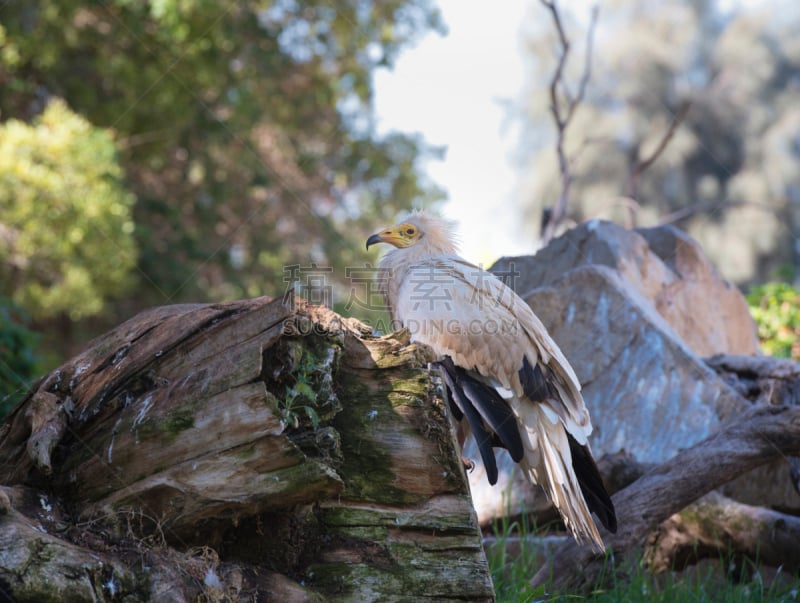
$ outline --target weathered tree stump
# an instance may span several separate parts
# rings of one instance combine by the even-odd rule
[[[198,599],[302,601],[439,599],[465,601],[493,601],[493,591],[464,472],[443,403],[427,369],[425,352],[398,336],[376,339],[360,323],[299,301],[294,309],[278,300],[258,299],[219,304],[161,307],[139,315],[89,345],[87,350],[40,381],[0,429],[0,592],[17,601],[61,600],[192,601]]]

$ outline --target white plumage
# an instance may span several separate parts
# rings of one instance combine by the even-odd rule
[[[409,329],[412,340],[429,345],[441,359],[451,359],[444,366],[451,395],[466,416],[480,446],[485,465],[495,466],[491,446],[505,446],[532,481],[542,486],[578,542],[589,541],[599,550],[605,548],[589,509],[595,511],[609,530],[617,529],[613,506],[604,488],[587,443],[593,427],[580,391],[580,384],[570,364],[529,306],[497,277],[460,258],[448,224],[440,218],[418,210],[402,223],[369,237],[366,246],[383,241],[396,247],[383,256],[380,265],[391,316]],[[511,394],[505,401],[494,393],[499,387]]]

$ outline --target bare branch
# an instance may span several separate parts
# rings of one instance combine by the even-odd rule
[[[593,49],[593,39],[599,10],[596,5],[592,8],[590,24],[588,29],[584,67],[576,95],[572,96],[567,89],[564,79],[564,72],[571,46],[565,32],[559,11],[555,0],[539,0],[550,12],[558,37],[560,52],[557,64],[552,76],[549,89],[551,109],[557,132],[556,149],[561,180],[561,190],[558,198],[551,211],[543,212],[542,241],[544,245],[553,238],[558,227],[563,221],[566,214],[572,178],[569,159],[564,148],[566,132],[578,107],[584,99],[587,86],[591,76],[591,60]]]
[[[639,179],[642,174],[653,165],[666,148],[674,136],[678,128],[687,116],[691,105],[691,101],[685,100],[681,105],[673,117],[669,126],[656,147],[646,159],[639,159],[639,149],[637,148],[634,153],[632,158],[635,163],[629,172],[628,183],[628,196],[635,199],[637,198]]]
[[[590,19],[590,24],[587,33],[586,48],[583,73],[579,82],[578,92],[576,97],[569,105],[566,123],[570,122],[578,105],[584,100],[586,89],[591,78],[592,70],[592,64],[591,59],[593,54],[594,38],[594,33],[599,13],[599,9],[596,4],[592,9]]]
[[[592,215],[588,216],[593,219],[603,218],[605,213],[616,208],[622,208],[626,211],[627,219],[623,225],[627,228],[634,228],[636,224],[636,217],[641,208],[639,203],[635,199],[625,196],[621,196],[602,206],[595,210]]]
[[[634,176],[638,176],[646,170],[652,165],[665,149],[673,137],[678,127],[684,120],[688,114],[691,105],[691,101],[685,100],[674,116],[668,129],[660,142],[648,158],[641,160],[634,170]]]
[[[565,34],[558,9],[554,1],[541,0],[542,4],[549,9],[558,35],[561,52],[550,83],[550,89],[551,111],[554,117],[559,134],[562,132],[566,124],[560,110],[560,104],[558,96],[558,86],[562,83],[563,71],[566,64],[570,49],[570,43]]]
[[[719,199],[705,202],[699,202],[677,210],[662,217],[659,221],[659,225],[664,225],[671,224],[690,217],[694,215],[707,212],[712,213],[724,208],[745,207],[743,206],[754,207],[770,214],[775,214],[776,208],[766,203],[750,202],[738,200]]]

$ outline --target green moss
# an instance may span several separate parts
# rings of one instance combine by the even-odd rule
[[[164,443],[170,443],[174,441],[180,433],[194,427],[194,410],[185,407],[174,409],[161,418],[149,417],[136,425],[135,430],[143,436],[150,438],[154,436],[163,436]]]
[[[306,577],[317,589],[330,593],[337,593],[331,598],[337,601],[376,600],[387,593],[396,593],[395,601],[444,601],[477,600],[478,592],[485,601],[486,593],[480,580],[473,580],[470,576],[476,576],[485,570],[481,562],[471,562],[462,558],[455,561],[459,571],[448,572],[449,565],[440,558],[430,558],[413,546],[396,548],[401,557],[394,557],[395,550],[379,564],[362,562],[316,565],[309,566]],[[472,566],[469,570],[464,566]]]
[[[387,392],[373,392],[353,374],[343,375],[342,384],[347,396],[343,400],[342,411],[335,416],[334,427],[341,433],[343,460],[340,470],[346,485],[346,495],[357,499],[396,504],[414,501],[414,497],[393,485],[396,475],[392,470],[392,456],[379,445],[375,435],[376,430],[384,429],[396,423],[393,407]]]
[[[715,504],[707,504],[701,500],[680,511],[677,515],[688,523],[694,524],[698,526],[701,532],[712,538],[724,538],[725,534],[718,532],[719,519],[718,515],[719,511],[719,506]],[[732,533],[739,533],[748,532],[758,528],[758,522],[748,517],[741,516],[728,519],[726,524]]]
[[[37,539],[36,539],[29,542],[29,549],[31,554],[31,558],[36,560],[37,563],[43,563],[52,560],[55,556],[55,552],[51,546],[47,542]]]
[[[384,541],[388,535],[388,528],[369,526],[353,526],[351,527],[342,527],[335,530],[336,533],[348,539],[355,539],[373,542],[377,542]]]
[[[298,451],[301,461],[294,465],[287,466],[259,477],[263,484],[264,492],[273,494],[280,493],[284,503],[288,504],[290,500],[307,500],[317,497],[330,497],[339,495],[342,490],[342,483],[340,478],[327,464],[306,458]]]
[[[407,593],[402,576],[398,568],[390,567],[379,568],[363,563],[328,563],[310,566],[305,574],[313,586],[325,592],[336,593],[335,600],[340,601],[362,600],[376,597],[380,593]],[[358,592],[355,591],[354,585],[358,585]]]
[[[250,444],[245,446],[241,446],[236,449],[234,453],[235,457],[242,460],[247,460],[253,457],[255,453],[255,443]]]
[[[187,409],[179,409],[168,415],[163,423],[163,430],[175,437],[181,432],[191,428],[194,426],[194,419],[193,412]]]

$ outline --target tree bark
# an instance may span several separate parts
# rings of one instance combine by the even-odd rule
[[[790,574],[796,574],[800,569],[800,518],[768,509],[743,504],[730,499],[716,492],[711,492],[665,521],[648,540],[645,556],[649,569],[655,572],[672,569],[679,570],[704,558],[718,559],[731,557],[736,561],[747,558],[774,567],[780,567]]]
[[[440,395],[426,367],[426,352],[399,336],[376,339],[362,324],[300,301],[295,306],[262,298],[222,304],[162,307],[141,314],[89,344],[87,350],[40,381],[0,427],[0,591],[13,600],[32,601],[54,596],[71,600],[149,600],[188,601],[206,599],[308,601],[423,599],[493,601],[492,585],[459,453]]]
[[[800,452],[800,406],[758,406],[746,415],[731,422],[722,430],[657,467],[612,497],[619,521],[619,531],[613,535],[601,529],[606,545],[616,553],[641,549],[646,537],[665,520],[705,494],[747,471],[779,457]],[[556,552],[549,565],[542,568],[530,581],[535,588],[549,583],[554,592],[573,591],[587,591],[610,579],[612,572],[605,557],[594,555],[588,547],[580,547],[571,541]]]
[[[757,403],[770,404],[800,405],[800,363],[789,359],[763,356],[735,355],[715,355],[705,361],[744,397]],[[788,476],[795,493],[800,494],[800,457],[788,456],[770,468],[776,479],[782,479],[788,467]],[[743,490],[741,480],[747,480],[747,475],[725,486],[724,493],[729,495],[734,492]],[[773,506],[785,506],[779,502]],[[792,492],[789,496],[794,497]]]
[[[704,360],[707,364],[719,374],[744,397],[755,402],[775,404],[792,405],[800,405],[800,363],[789,359],[764,356],[736,355],[716,355]]]
[[[648,570],[654,573],[670,570],[680,570],[705,558],[717,560],[726,558],[739,562],[746,559],[774,567],[780,567],[791,574],[800,571],[800,517],[765,507],[744,504],[713,490],[669,518],[647,537],[644,558]],[[598,466],[610,491],[615,492],[623,489],[647,473],[654,466],[640,463],[624,453],[605,456],[598,462]]]

